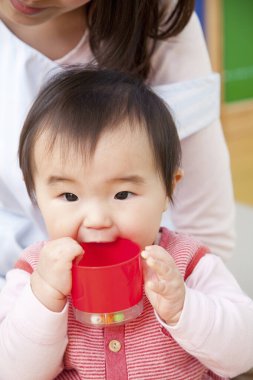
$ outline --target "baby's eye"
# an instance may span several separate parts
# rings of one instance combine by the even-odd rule
[[[123,200],[127,199],[133,195],[134,194],[128,191],[120,191],[122,192],[118,192],[114,197],[114,198],[119,200]]]
[[[70,202],[74,202],[78,200],[78,198],[75,194],[71,193],[64,193],[63,195],[66,200],[66,201]]]

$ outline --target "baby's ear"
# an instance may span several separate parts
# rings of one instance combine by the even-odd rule
[[[180,168],[178,168],[174,174],[173,176],[172,183],[172,194],[173,194],[177,183],[180,181],[184,174],[182,169]],[[170,197],[167,195],[165,200],[165,204],[163,212],[164,210],[165,212],[168,208],[171,201]]]
[[[184,174],[184,173],[182,168],[178,168],[175,173],[173,177],[173,192],[175,189],[176,185],[182,178]]]

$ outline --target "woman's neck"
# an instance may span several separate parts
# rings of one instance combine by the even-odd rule
[[[3,20],[8,28],[21,40],[52,60],[58,59],[64,56],[76,46],[82,37],[86,29],[86,20],[84,8],[80,8],[66,14],[61,15],[56,18],[42,24],[33,26],[27,26],[16,24],[12,24],[9,22]]]

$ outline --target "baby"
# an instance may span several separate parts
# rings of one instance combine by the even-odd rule
[[[160,227],[162,214],[172,202],[173,190],[183,174],[180,166],[181,150],[174,121],[167,107],[148,87],[135,78],[118,72],[75,67],[56,75],[39,94],[26,119],[20,139],[19,160],[29,195],[39,206],[51,240],[34,244],[24,252],[13,270],[8,273],[6,285],[0,295],[0,380],[93,379],[157,379],[161,380],[214,379],[233,377],[253,366],[253,303],[242,291],[233,277],[218,257],[192,238]],[[88,327],[75,320],[70,296],[72,284],[72,261],[84,252],[80,242],[113,242],[119,237],[131,240],[142,248],[145,296],[143,314],[125,325],[100,329]]]

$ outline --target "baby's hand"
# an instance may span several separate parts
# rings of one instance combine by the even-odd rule
[[[75,241],[71,238],[62,238],[56,240],[50,241],[46,243],[41,252],[37,268],[33,273],[31,277],[31,287],[33,292],[40,302],[50,310],[57,312],[61,311],[64,307],[66,303],[66,297],[70,294],[72,285],[72,271],[71,273],[73,259],[83,253],[82,247]]]
[[[160,317],[162,319],[168,324],[176,324],[180,317],[183,308],[185,296],[185,288],[183,279],[174,261],[167,251],[161,247],[156,245],[145,247],[145,250],[140,254],[144,260],[144,274],[145,292],[150,302]]]

